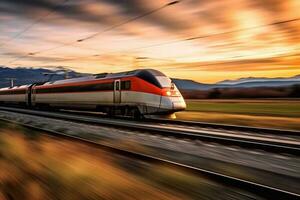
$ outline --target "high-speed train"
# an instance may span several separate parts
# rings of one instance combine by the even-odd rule
[[[184,110],[186,106],[184,99],[174,83],[165,75],[159,71],[151,69],[142,69],[125,72],[117,73],[106,73],[84,77],[55,81],[51,82],[37,83],[33,84],[0,89],[0,104],[16,104],[25,106],[31,108],[53,108],[79,110],[89,110],[100,111],[112,115],[121,115],[138,117],[145,116],[143,117],[157,116],[169,116],[178,111]]]

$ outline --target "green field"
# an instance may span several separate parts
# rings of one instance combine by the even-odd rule
[[[199,100],[187,100],[187,111],[208,112],[229,113],[236,114],[259,115],[275,116],[292,117],[300,117],[300,101],[286,100],[211,100],[213,101],[205,100],[207,101]]]
[[[286,99],[280,100],[249,100],[187,100],[187,107],[186,111],[176,113],[178,119],[201,121],[216,123],[220,123],[242,125],[264,127],[274,128],[278,128],[295,129],[300,130],[300,100],[290,100]]]

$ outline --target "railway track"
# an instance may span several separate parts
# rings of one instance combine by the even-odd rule
[[[87,116],[83,115],[57,112],[41,111],[24,109],[7,107],[0,107],[0,110],[11,112],[14,112],[32,115],[57,119],[72,121],[97,125],[112,126],[116,128],[128,129],[138,131],[154,134],[182,139],[198,140],[234,146],[239,146],[244,148],[257,149],[261,149],[267,151],[279,153],[286,153],[294,155],[300,155],[300,144],[299,139],[287,140],[283,138],[265,138],[262,133],[265,129],[260,130],[259,135],[244,135],[237,132],[225,132],[221,130],[209,130],[197,129],[195,125],[191,128],[185,127],[179,127],[177,123],[197,124],[199,123],[187,122],[173,122],[166,120],[159,121],[152,123],[148,121],[142,122],[120,119],[108,119],[91,116]],[[300,136],[298,132],[287,131],[290,134]]]
[[[1,120],[16,124],[22,126],[26,128],[37,130],[49,135],[66,139],[76,141],[99,148],[109,152],[131,158],[140,161],[147,162],[153,164],[162,164],[166,166],[172,167],[188,171],[193,174],[198,175],[204,176],[210,179],[223,184],[248,191],[263,197],[267,199],[274,199],[275,196],[278,199],[285,200],[298,199],[300,198],[300,194],[291,192],[274,187],[241,179],[212,171],[192,166],[153,156],[124,149],[119,147],[115,147],[107,144],[103,144],[93,141],[76,136],[73,136],[48,129],[34,126],[13,121],[5,119],[0,119]]]
[[[160,123],[189,126],[199,127],[206,128],[210,128],[222,130],[226,130],[246,132],[254,133],[259,134],[272,134],[282,136],[291,136],[300,135],[300,131],[291,130],[275,129],[257,127],[243,126],[232,125],[226,124],[220,124],[203,122],[189,121],[179,120],[159,119],[153,119],[153,121]]]
[[[154,118],[152,119],[144,119],[145,121],[150,122],[172,125],[181,126],[187,126],[203,128],[207,128],[220,130],[229,131],[237,131],[250,133],[263,134],[270,134],[280,136],[300,136],[300,131],[292,130],[280,129],[276,129],[257,127],[243,126],[239,125],[221,124],[195,121],[178,120],[164,119]],[[64,110],[63,113],[68,113],[80,115],[85,116],[108,118],[107,115],[94,112],[84,112],[69,110]],[[125,119],[123,118],[125,117],[119,117],[117,116],[113,118],[116,119]],[[132,118],[125,118],[126,120],[134,121],[134,119]]]

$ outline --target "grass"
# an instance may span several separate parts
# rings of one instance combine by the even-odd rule
[[[300,101],[293,101],[281,100],[283,101],[275,100],[264,100],[266,101],[258,100],[226,100],[212,101],[208,100],[206,101],[188,100],[187,103],[188,104],[187,111],[210,112],[224,113],[239,114],[255,115],[270,116],[293,117],[300,117]]]
[[[30,200],[41,199],[68,199],[72,200],[81,199],[141,199],[180,199],[169,192],[161,190],[143,182],[136,176],[121,169],[114,163],[113,159],[103,152],[77,143],[66,141],[55,141],[47,137],[40,138],[39,140],[29,140],[25,137],[15,132],[1,130],[0,139],[0,194],[1,200],[10,199],[26,199]]]
[[[6,128],[0,128],[0,200],[7,200],[13,199],[36,200],[52,199],[75,200],[96,199],[107,200],[105,199],[114,200],[140,199],[147,200],[158,199],[162,200],[193,199],[220,199],[220,197],[227,197],[224,199],[254,199],[248,193],[218,184],[203,177],[199,177],[184,171],[163,166],[136,162],[132,163],[133,160],[123,158],[83,144],[66,140],[59,140],[46,136],[40,136],[35,131],[35,137],[29,137],[30,134],[28,130],[24,131],[18,127],[4,126]]]
[[[200,121],[216,123],[234,124],[238,125],[255,126],[261,127],[276,128],[293,129],[300,130],[300,100],[187,100],[187,110],[183,112],[177,112],[177,118],[179,119]]]

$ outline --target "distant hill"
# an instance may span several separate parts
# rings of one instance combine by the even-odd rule
[[[289,86],[293,85],[300,84],[300,80],[291,81],[285,80],[286,81],[278,80],[268,80],[266,81],[253,81],[245,82],[234,84],[221,84],[223,85],[216,84],[217,88],[245,88],[262,87],[278,87]]]
[[[173,79],[173,80],[181,92],[185,99],[224,99],[247,98],[300,98],[300,75],[298,75],[290,78],[253,78],[251,77],[247,78],[243,78],[236,80],[227,80],[219,82],[215,84],[204,84],[196,82],[191,80]]]
[[[172,79],[172,80],[176,85],[179,89],[188,90],[207,90],[212,88],[213,86],[214,88],[214,84],[205,84],[197,82],[192,80],[184,79]]]
[[[244,84],[257,83],[268,83],[273,82],[273,83],[277,82],[280,83],[289,82],[293,83],[296,82],[300,82],[300,75],[297,75],[297,76],[286,78],[281,77],[275,78],[266,78],[262,77],[260,78],[254,77],[242,78],[235,80],[226,80],[216,83],[223,85],[223,84],[228,85]]]
[[[196,91],[206,91],[216,89],[252,88],[265,87],[284,87],[293,85],[300,84],[300,75],[288,78],[256,78],[254,77],[242,78],[235,80],[227,80],[219,82],[215,84],[206,84],[197,82],[192,80],[184,79],[172,79],[173,81],[181,91],[191,90]],[[28,84],[45,81],[49,80],[49,76],[42,75],[48,73],[53,73],[62,72],[62,70],[53,70],[41,68],[15,68],[1,67],[0,65],[0,88],[10,86],[10,82],[6,78],[16,78],[15,85],[21,85]],[[80,77],[88,74],[78,73],[74,71],[68,70],[68,74],[69,78]],[[60,73],[60,74],[53,76],[51,80],[59,80],[64,79],[64,74]]]
[[[218,88],[242,88],[273,87],[280,87],[289,86],[293,85],[300,84],[300,75],[298,75],[290,78],[253,78],[251,77],[247,78],[243,78],[235,80],[227,80],[219,82],[215,84],[205,84],[197,82],[191,80],[179,79],[172,79],[180,90],[208,90]]]
[[[49,80],[49,76],[46,76],[43,74],[48,73],[55,73],[62,72],[62,70],[52,70],[40,68],[36,69],[32,68],[13,68],[1,67],[0,65],[0,88],[7,87],[11,86],[10,85],[10,80],[6,79],[8,78],[15,78],[15,85],[22,85],[29,84],[37,82],[41,82]],[[68,71],[68,76],[71,77],[75,77],[82,76],[82,74],[72,71]],[[51,80],[59,80],[64,79],[64,74],[60,73],[62,74],[54,75]]]

